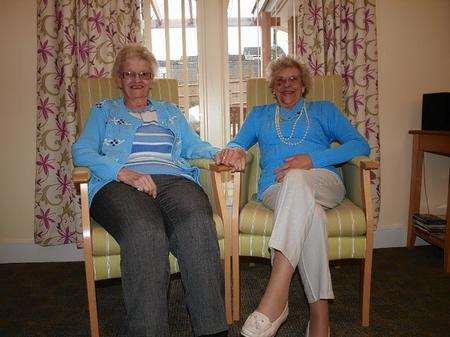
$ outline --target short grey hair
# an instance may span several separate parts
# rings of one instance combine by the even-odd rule
[[[301,63],[300,59],[292,55],[283,56],[271,61],[268,65],[266,69],[266,78],[269,83],[269,86],[272,91],[274,86],[275,78],[278,72],[286,68],[297,68],[300,73],[300,79],[301,83],[305,89],[302,95],[304,98],[309,91],[312,85],[312,81],[311,76],[306,66],[302,63]]]
[[[123,64],[129,59],[135,57],[145,61],[149,64],[153,77],[155,77],[158,71],[158,64],[156,59],[154,55],[145,47],[139,44],[129,44],[124,46],[117,55],[113,66],[112,75],[115,76],[119,76],[122,69]]]

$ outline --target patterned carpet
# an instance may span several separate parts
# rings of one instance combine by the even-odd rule
[[[331,271],[336,299],[330,303],[330,312],[332,336],[409,337],[450,337],[450,274],[445,274],[442,269],[443,253],[439,248],[428,246],[408,250],[404,248],[381,249],[374,252],[371,316],[370,328],[364,328],[359,325],[359,263],[332,264]],[[0,264],[0,337],[89,337],[89,326],[83,264],[78,262],[68,263],[13,264]],[[97,290],[101,337],[112,337],[121,336],[125,314],[121,291],[120,280],[111,280],[98,283]],[[256,306],[268,280],[270,266],[260,261],[254,265],[242,263],[242,293],[243,297],[241,322],[230,329],[230,337],[239,336],[240,325]],[[290,314],[287,321],[280,329],[277,337],[303,337],[309,313],[298,275],[292,281],[290,300]],[[183,303],[183,290],[179,277],[173,277],[170,290],[170,308],[171,336],[178,337],[191,336],[189,318]]]

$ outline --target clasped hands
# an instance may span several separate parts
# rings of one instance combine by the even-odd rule
[[[145,175],[129,169],[123,168],[119,172],[117,178],[120,181],[131,186],[144,193],[156,199],[157,191],[157,187],[150,175]],[[220,165],[220,164],[232,167],[232,171],[237,172],[245,170],[246,160],[246,151],[240,148],[226,148],[217,153],[214,159],[216,164]],[[282,166],[274,170],[277,182],[282,182],[285,176],[290,169],[303,169],[308,170],[312,168],[312,161],[308,154],[299,154],[294,156],[286,158]]]
[[[245,169],[246,157],[246,151],[240,148],[226,148],[218,152],[214,159],[216,164],[220,164],[232,167],[233,172],[238,171],[242,171]],[[276,182],[282,182],[285,176],[290,169],[301,169],[308,170],[313,167],[311,159],[309,155],[305,154],[298,154],[293,156],[289,157],[284,160],[284,164],[280,167],[274,170],[276,177]]]
[[[117,178],[119,181],[137,189],[139,191],[145,193],[154,198],[156,198],[157,194],[157,189],[156,185],[150,175],[143,174],[126,168],[121,168],[118,174]]]

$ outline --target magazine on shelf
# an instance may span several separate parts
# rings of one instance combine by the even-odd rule
[[[413,221],[415,227],[420,229],[428,233],[442,233],[446,232],[446,227],[432,227],[416,222]]]
[[[446,233],[446,220],[438,216],[430,214],[413,214],[412,219],[414,226],[428,233]]]
[[[447,221],[443,218],[437,215],[430,214],[426,214],[414,213],[412,217],[413,220],[429,225],[441,225],[445,226]]]

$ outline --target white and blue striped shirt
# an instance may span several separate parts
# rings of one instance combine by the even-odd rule
[[[143,174],[163,174],[183,176],[192,180],[193,178],[190,174],[175,163],[172,159],[172,150],[175,139],[173,132],[154,121],[150,122],[145,122],[137,129],[133,142],[131,152],[125,165],[126,168],[130,169]]]

